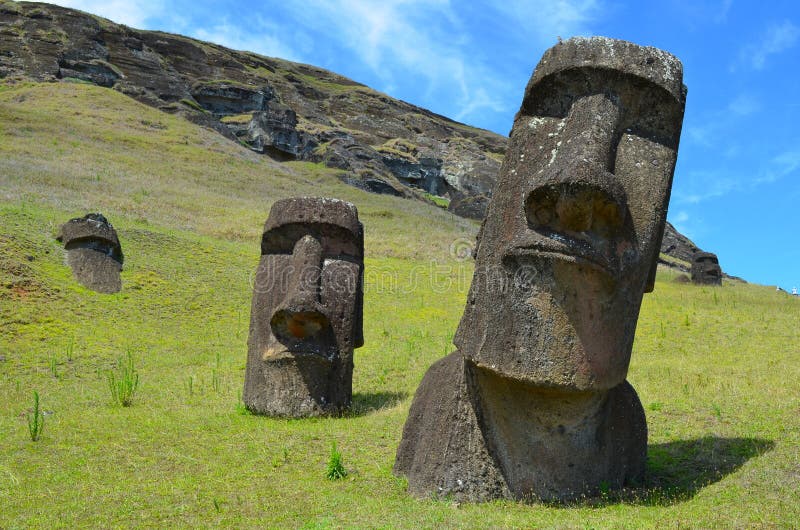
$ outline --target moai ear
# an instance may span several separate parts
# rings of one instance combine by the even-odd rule
[[[645,285],[644,293],[651,293],[654,289],[657,269],[658,261],[658,256],[656,256],[650,269],[647,282]]]
[[[363,293],[364,271],[362,266],[360,269],[358,281],[356,288],[355,313],[353,321],[353,345],[355,349],[364,346],[363,323]],[[364,235],[363,224],[359,222],[359,227],[358,244],[363,265],[364,248]]]

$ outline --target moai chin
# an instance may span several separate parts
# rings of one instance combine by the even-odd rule
[[[352,394],[353,349],[363,345],[362,323],[363,303],[363,230],[354,205],[335,199],[302,197],[274,202],[264,228],[261,244],[261,257],[255,278],[243,399],[245,406],[254,413],[274,416],[299,417],[338,413],[349,406]]]
[[[543,56],[528,85],[511,133],[509,146],[480,237],[474,276],[465,311],[454,340],[457,350],[431,366],[415,395],[397,454],[394,472],[407,476],[410,493],[422,497],[437,494],[475,502],[498,498],[557,501],[635,483],[644,476],[647,441],[645,415],[635,390],[625,381],[642,295],[653,288],[679,140],[685,100],[681,62],[667,52],[622,41],[596,37],[570,39],[551,48]]]
[[[691,279],[693,283],[707,285],[722,285],[722,271],[717,257],[715,254],[707,252],[697,252],[692,256],[691,275]]]
[[[121,290],[121,279],[120,274],[124,258],[116,232],[110,222],[101,213],[90,213],[82,217],[72,219],[62,225],[57,240],[63,243],[67,253],[67,262],[73,272],[74,277],[84,286],[94,291],[106,294],[115,293]]]

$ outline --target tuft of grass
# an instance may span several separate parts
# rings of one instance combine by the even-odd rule
[[[326,468],[326,478],[329,480],[337,480],[345,478],[348,474],[342,463],[342,454],[337,450],[337,446],[334,440],[331,444],[329,457]]]
[[[116,370],[109,370],[107,376],[108,385],[111,395],[112,403],[124,407],[128,407],[132,405],[134,395],[138,387],[139,381],[139,375],[135,368],[132,353],[128,351],[126,357],[118,359],[117,363]]]
[[[444,197],[437,196],[427,192],[423,192],[423,196],[431,201],[437,206],[444,209],[447,209],[450,203],[450,200]]]
[[[211,381],[212,390],[216,393],[219,393],[221,390],[221,382],[220,355],[217,351],[216,358],[215,366],[216,367],[212,368]]]
[[[40,409],[40,400],[38,392],[34,390],[33,394],[34,400],[34,404],[32,413],[28,415],[28,428],[31,441],[35,442],[39,440],[44,427],[44,417]]]
[[[57,356],[55,352],[52,352],[49,361],[49,367],[51,375],[56,379],[59,379],[60,375],[58,371],[58,360]]]
[[[244,416],[248,416],[253,415],[251,411],[247,408],[243,401],[241,392],[240,391],[235,407],[237,414]]]

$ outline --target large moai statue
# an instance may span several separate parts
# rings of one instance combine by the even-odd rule
[[[67,254],[67,262],[73,272],[74,277],[84,286],[94,291],[106,294],[115,293],[121,290],[121,279],[120,275],[124,258],[119,240],[115,230],[109,221],[101,213],[90,213],[82,217],[72,219],[62,225],[56,239],[64,244]]]
[[[354,205],[340,200],[324,198],[292,198],[277,201],[272,207],[264,228],[261,244],[261,257],[255,279],[243,400],[246,407],[254,413],[276,416],[297,417],[336,414],[349,406],[352,394],[353,349],[363,345],[362,321],[363,305],[363,230]]]
[[[693,283],[707,285],[722,285],[722,271],[717,257],[715,254],[707,252],[697,252],[692,256],[691,273],[691,279]]]
[[[653,286],[680,135],[686,93],[679,60],[667,52],[622,41],[594,37],[570,39],[551,48],[543,56],[528,85],[511,133],[510,143],[479,240],[474,277],[463,316],[454,340],[457,350],[431,366],[416,393],[397,454],[394,473],[407,476],[410,494],[422,497],[439,494],[473,502],[497,498],[563,500],[640,481],[645,469],[647,438],[646,416],[636,393],[626,378],[642,295]]]

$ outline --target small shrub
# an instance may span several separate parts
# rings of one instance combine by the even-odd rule
[[[127,357],[118,360],[116,370],[109,370],[108,375],[108,382],[113,403],[125,407],[131,406],[132,402],[133,396],[138,387],[139,379],[138,373],[135,368],[131,352],[127,352]]]
[[[43,429],[44,421],[44,417],[40,410],[40,401],[38,392],[34,391],[34,402],[33,413],[28,415],[28,422],[29,434],[32,441],[37,441],[40,437]]]
[[[331,446],[330,454],[327,465],[326,476],[329,480],[336,480],[341,479],[347,476],[347,472],[342,463],[342,455],[337,449],[336,442],[334,441]]]

